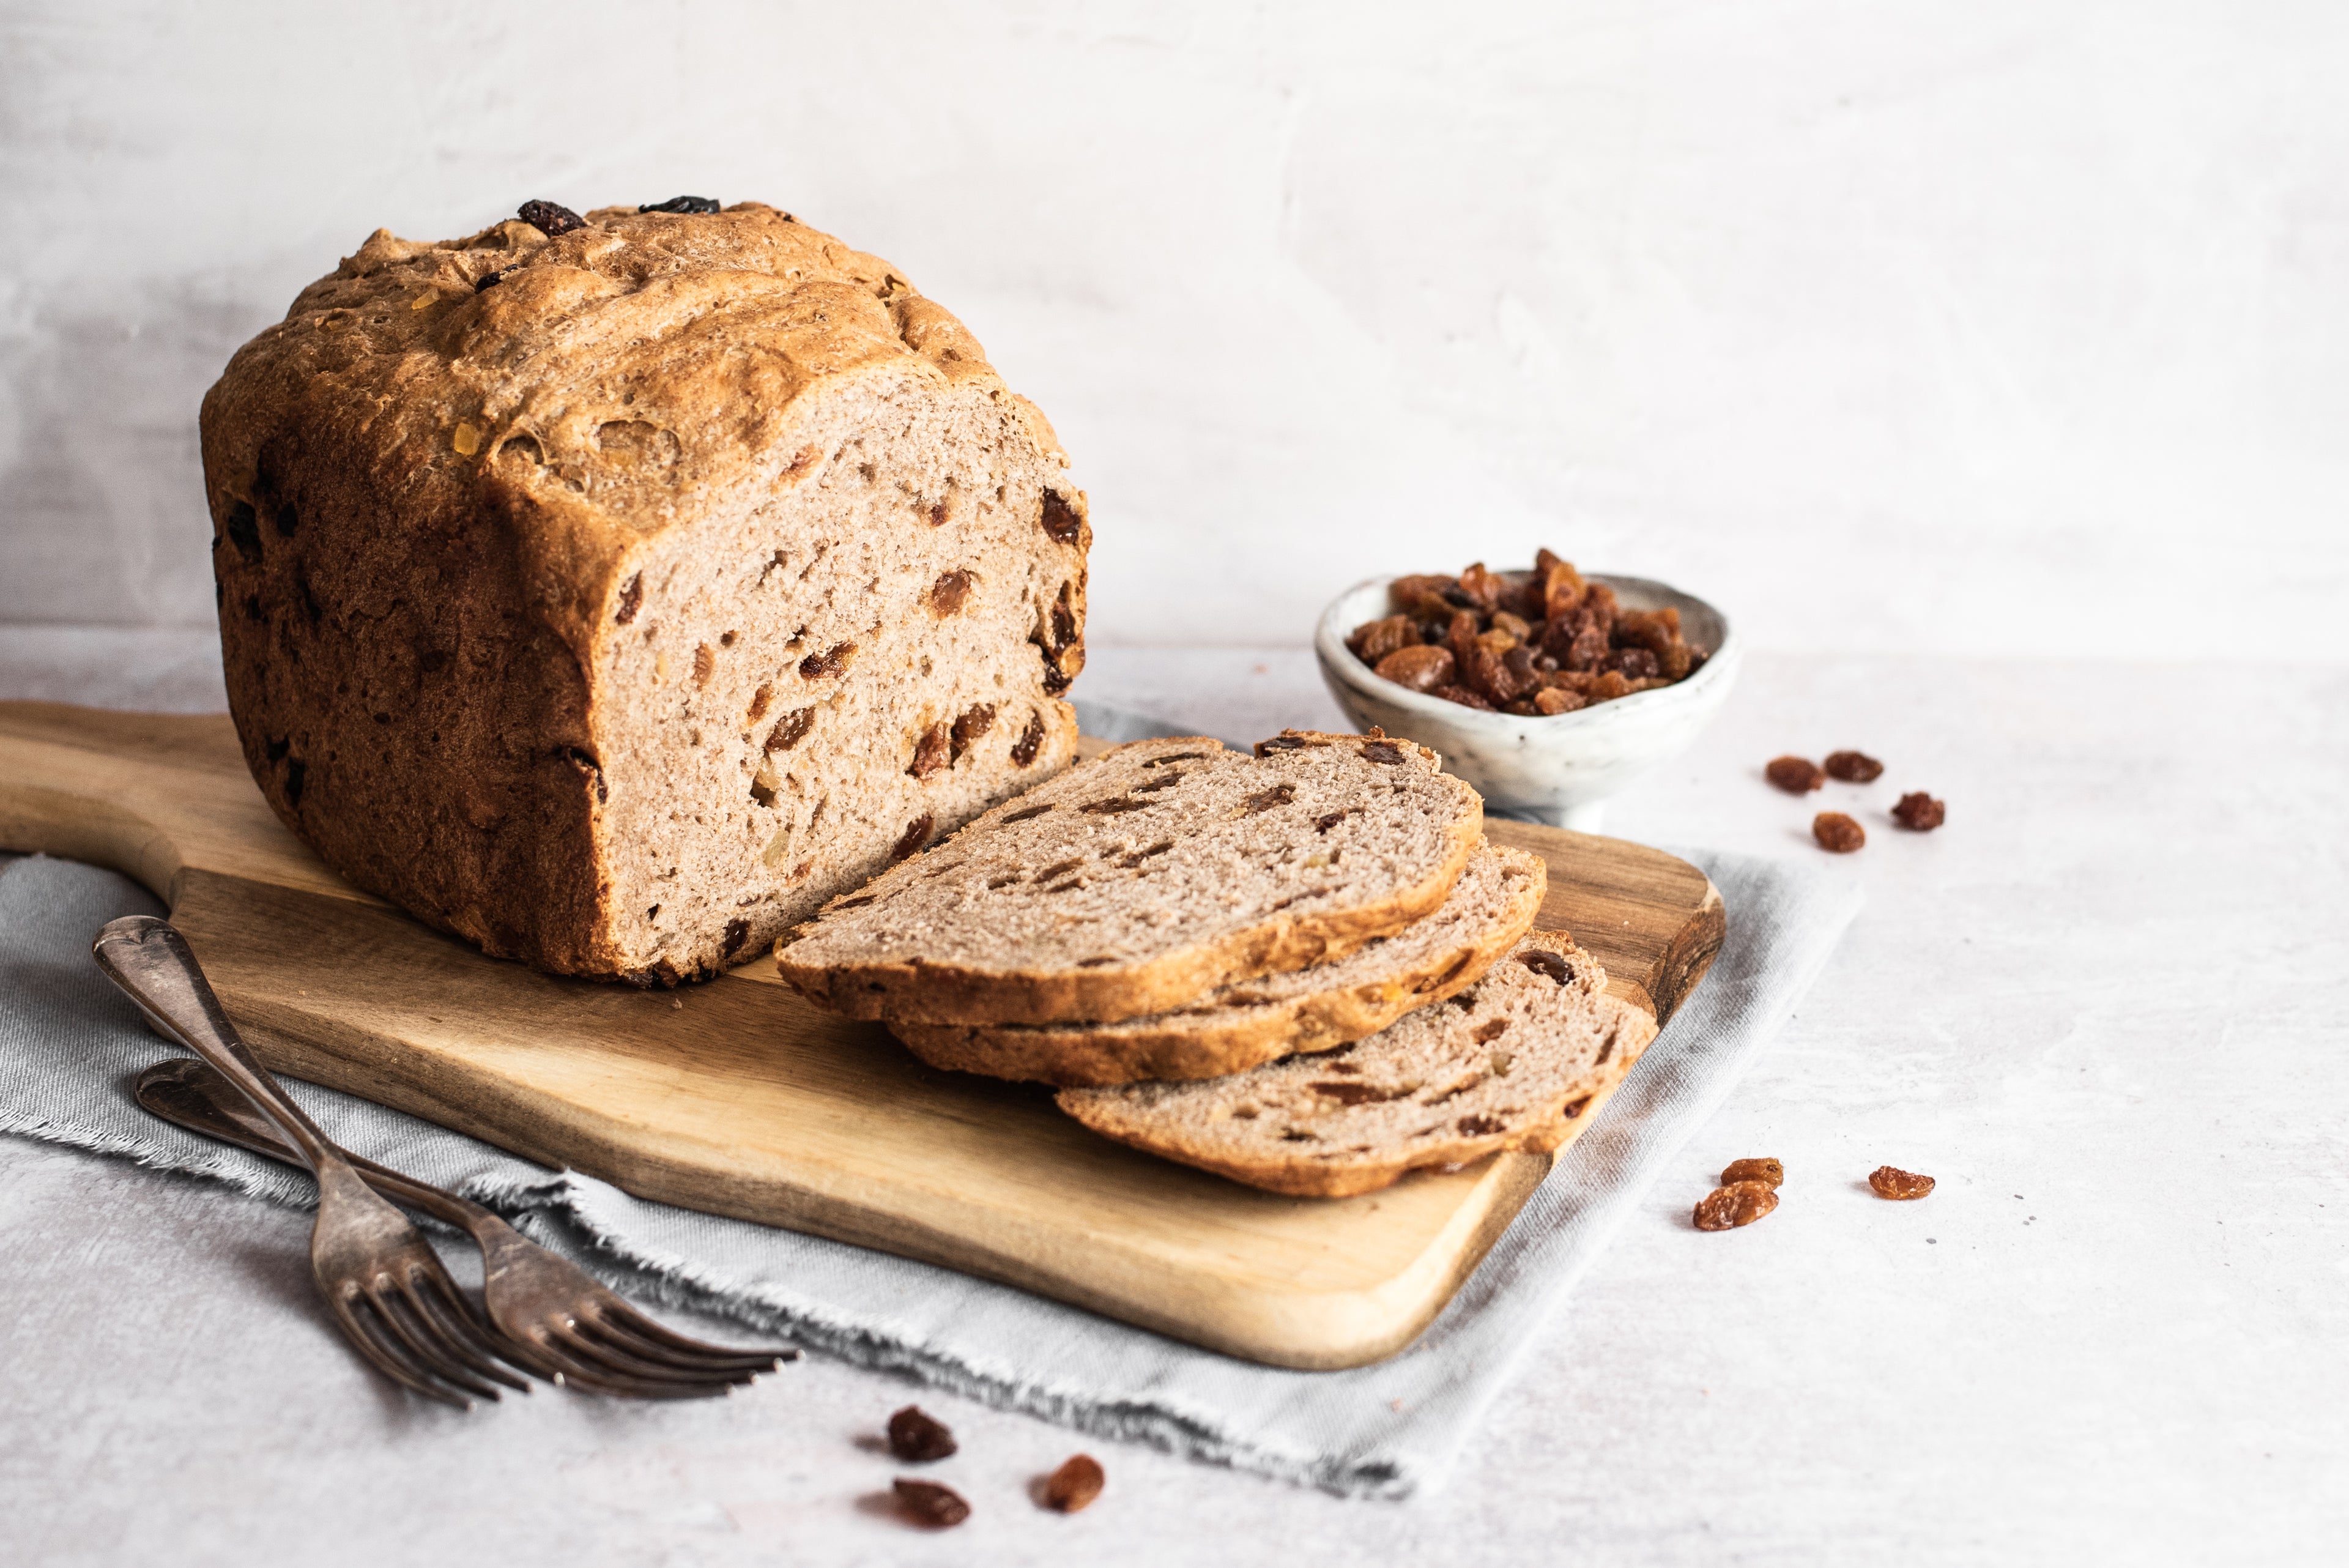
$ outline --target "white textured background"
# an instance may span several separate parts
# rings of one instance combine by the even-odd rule
[[[212,616],[193,419],[227,355],[379,223],[417,238],[463,234],[541,194],[579,207],[691,192],[769,200],[892,260],[961,316],[1061,429],[1097,505],[1096,638],[1102,644],[1301,641],[1320,602],[1371,571],[1520,561],[1544,540],[1590,566],[1666,576],[1729,607],[1764,650],[2349,661],[2349,6],[2311,4],[1882,0],[1555,0],[1539,5],[991,4],[932,8],[744,3],[336,5],[9,0],[0,26],[0,621],[197,627]]]

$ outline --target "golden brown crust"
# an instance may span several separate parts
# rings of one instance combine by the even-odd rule
[[[892,1032],[924,1061],[941,1068],[1074,1087],[1158,1080],[1203,1079],[1242,1071],[1293,1052],[1326,1050],[1375,1033],[1416,1008],[1441,1002],[1468,987],[1531,929],[1544,898],[1547,870],[1539,857],[1518,851],[1495,850],[1522,870],[1492,920],[1483,925],[1462,924],[1448,940],[1372,979],[1321,989],[1260,1004],[1233,1004],[1222,999],[1119,1024],[964,1025],[890,1022]]]
[[[885,263],[757,202],[707,215],[598,211],[586,226],[552,239],[515,220],[460,241],[415,244],[379,231],[237,354],[202,404],[202,434],[229,696],[250,766],[276,815],[350,880],[490,950],[559,971],[676,981],[740,955],[704,941],[682,960],[633,971],[613,887],[603,753],[642,695],[609,690],[607,674],[646,562],[676,558],[680,537],[789,483],[806,458],[797,436],[839,399],[878,386],[928,388],[992,401],[1052,467],[1066,463],[1048,424],[1001,385],[972,335]],[[1084,499],[1056,484],[1057,504],[1076,522],[1065,638],[1045,628],[1048,695],[1082,665]]]

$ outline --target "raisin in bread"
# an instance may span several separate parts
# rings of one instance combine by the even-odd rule
[[[1604,971],[1564,932],[1535,932],[1467,991],[1340,1050],[1289,1058],[1249,1072],[1195,1084],[1154,1083],[1061,1091],[1057,1103],[1085,1126],[1118,1141],[1270,1190],[1300,1196],[1347,1197],[1384,1188],[1415,1168],[1458,1165],[1503,1148],[1555,1149],[1592,1097],[1613,1084],[1654,1036],[1656,1025],[1645,1012],[1605,994]]]
[[[1546,889],[1547,866],[1537,855],[1487,846],[1477,849],[1442,907],[1392,936],[1375,940],[1338,961],[1225,985],[1176,1010],[1111,1023],[964,1025],[894,1023],[891,1028],[916,1054],[935,1066],[1071,1086],[1112,1085],[1148,1079],[1198,1079],[1243,1071],[1292,1052],[1325,1050],[1379,1031],[1412,1010],[1444,1000],[1472,984],[1534,925]]]
[[[1058,696],[1081,666],[1089,524],[1050,424],[999,380],[969,332],[885,262],[750,202],[714,213],[551,210],[450,243],[409,243],[380,230],[237,355],[203,401],[202,429],[229,696],[250,766],[277,815],[349,880],[497,953],[564,972],[675,981],[758,952],[823,902],[1071,761],[1074,713]]]
[[[821,1006],[858,1018],[955,1024],[1123,1020],[1180,1007],[1223,983],[1323,962],[1397,931],[1442,905],[1481,839],[1482,799],[1425,748],[1384,737],[1287,732],[1246,754],[1203,738],[1151,739],[1114,748],[979,818],[950,840],[831,905],[777,950],[781,977]]]

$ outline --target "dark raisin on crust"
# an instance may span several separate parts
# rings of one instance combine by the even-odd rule
[[[266,760],[273,763],[283,760],[289,750],[290,740],[283,738],[272,738],[265,742],[264,750]]]
[[[1204,760],[1207,753],[1193,752],[1183,752],[1145,759],[1139,764],[1145,769],[1169,765],[1175,763],[1187,760]]]
[[[722,960],[730,961],[747,940],[750,929],[748,921],[738,918],[728,922],[723,933]]]
[[[641,605],[643,589],[641,572],[631,576],[621,589],[615,616],[615,624],[624,626],[630,624]]]
[[[1079,808],[1081,814],[1102,815],[1121,815],[1148,808],[1154,802],[1135,800],[1130,794],[1091,803]]]
[[[477,278],[474,286],[477,293],[484,291],[499,283],[518,267],[508,267],[489,272]]]
[[[935,826],[935,817],[926,812],[910,822],[892,849],[891,857],[894,861],[905,859],[927,845]]]
[[[1368,761],[1381,764],[1396,765],[1405,762],[1405,754],[1399,746],[1391,742],[1377,739],[1367,743],[1361,749],[1361,755]]]
[[[1253,748],[1255,756],[1261,758],[1281,751],[1305,749],[1309,742],[1288,733],[1257,742]]]
[[[933,1462],[956,1454],[958,1447],[948,1428],[916,1406],[908,1406],[895,1412],[887,1420],[886,1434],[890,1450],[898,1459],[911,1463]]]
[[[901,1511],[913,1521],[929,1528],[943,1529],[959,1525],[971,1512],[968,1503],[953,1490],[936,1483],[900,1478],[893,1480],[893,1489]]]
[[[877,896],[867,895],[839,899],[829,907],[831,912],[851,909],[866,906],[875,902]]]
[[[639,205],[638,213],[706,214],[720,212],[720,203],[715,199],[698,196],[679,195],[659,202]]]
[[[1083,521],[1067,501],[1057,493],[1047,488],[1043,494],[1040,523],[1044,532],[1056,543],[1071,544],[1078,540]]]
[[[583,228],[584,221],[576,213],[557,203],[534,198],[522,204],[517,213],[521,220],[536,227],[551,238]]]
[[[295,759],[287,762],[285,786],[285,794],[289,809],[298,809],[305,790],[306,775],[306,765],[301,759]]]
[[[1455,1125],[1462,1135],[1472,1137],[1490,1136],[1505,1130],[1506,1123],[1497,1117],[1480,1115],[1461,1117]]]
[[[1038,755],[1046,732],[1041,713],[1031,713],[1030,721],[1012,747],[1011,755],[1016,765],[1024,768],[1031,764]]]
[[[1544,976],[1562,986],[1569,982],[1572,973],[1570,967],[1561,954],[1548,950],[1531,950],[1516,955],[1517,961],[1532,971]]]
[[[1020,822],[1032,819],[1048,813],[1054,808],[1049,804],[1024,808],[1009,814],[1002,819],[1006,824]]]
[[[282,537],[291,538],[295,536],[298,529],[299,518],[297,509],[291,503],[281,503],[274,510],[273,520],[276,533]]]
[[[247,563],[258,563],[262,558],[262,544],[256,511],[251,503],[240,500],[231,508],[225,525],[226,536]]]

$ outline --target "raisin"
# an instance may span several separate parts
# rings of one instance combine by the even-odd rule
[[[1784,1181],[1784,1167],[1778,1159],[1770,1158],[1749,1158],[1734,1161],[1721,1173],[1720,1180],[1723,1188],[1745,1181],[1758,1181],[1775,1190]]]
[[[1254,793],[1245,797],[1243,803],[1247,815],[1253,815],[1290,803],[1295,799],[1296,790],[1293,784],[1285,783],[1262,791]]]
[[[1532,628],[1526,620],[1506,610],[1496,611],[1492,618],[1492,629],[1504,632],[1516,641],[1523,642],[1531,635]]]
[[[762,682],[756,690],[747,711],[745,721],[746,725],[754,724],[765,714],[771,705],[773,691],[771,683]]]
[[[827,912],[843,911],[870,905],[876,901],[876,896],[867,895],[837,900],[830,906]]]
[[[1261,758],[1278,752],[1306,749],[1308,742],[1291,733],[1286,733],[1257,742],[1253,749],[1255,756]]]
[[[971,707],[955,720],[952,728],[952,756],[957,760],[973,744],[991,731],[996,711],[992,705],[979,704]]]
[[[1629,680],[1649,680],[1660,676],[1661,668],[1660,661],[1654,653],[1643,648],[1633,647],[1616,649],[1605,659],[1605,668],[1619,672]]]
[[[948,1428],[916,1406],[908,1406],[895,1412],[888,1419],[886,1432],[889,1449],[900,1460],[910,1463],[934,1462],[957,1453],[958,1447]]]
[[[1579,619],[1572,634],[1566,653],[1560,656],[1561,662],[1567,670],[1588,672],[1599,670],[1609,654],[1608,633],[1594,622]]]
[[[1439,646],[1414,645],[1401,648],[1376,662],[1374,672],[1381,678],[1415,691],[1426,692],[1453,681],[1457,663],[1449,649]]]
[[[616,608],[615,624],[624,626],[630,624],[636,614],[641,604],[643,588],[641,572],[631,576],[620,590]]]
[[[1594,704],[1616,700],[1632,693],[1633,688],[1629,679],[1618,670],[1608,670],[1594,678],[1583,692],[1588,703]]]
[[[498,284],[511,273],[520,269],[516,267],[508,267],[489,272],[477,278],[474,285],[477,293],[482,292]]]
[[[1571,564],[1552,558],[1547,566],[1540,560],[1547,552],[1538,552],[1537,568],[1543,588],[1543,618],[1553,621],[1571,613],[1582,604],[1587,586]]]
[[[1475,691],[1465,686],[1453,684],[1440,686],[1431,689],[1428,694],[1470,708],[1489,711],[1497,711],[1495,704]]]
[[[816,710],[811,707],[796,710],[779,718],[763,742],[763,752],[770,753],[792,748],[806,736],[812,727]]]
[[[1830,753],[1825,760],[1824,770],[1827,775],[1840,781],[1857,784],[1870,783],[1880,776],[1885,768],[1881,762],[1857,751],[1847,750]]]
[[[1635,611],[1618,616],[1613,628],[1612,639],[1619,647],[1643,649],[1661,660],[1669,648],[1682,639],[1677,608],[1667,607],[1653,611]]]
[[[1560,953],[1547,950],[1529,950],[1515,955],[1518,961],[1533,972],[1545,976],[1561,986],[1569,983],[1572,976],[1571,967]]]
[[[1916,831],[1929,831],[1942,826],[1945,820],[1945,803],[1923,792],[1913,792],[1903,794],[1889,814],[1902,827]]]
[[[1826,812],[1818,814],[1813,823],[1814,836],[1822,848],[1833,853],[1843,854],[1854,852],[1864,846],[1866,840],[1865,831],[1854,818],[1844,813]]]
[[[1102,1466],[1089,1455],[1080,1453],[1070,1458],[1045,1480],[1042,1490],[1043,1506],[1065,1513],[1080,1511],[1099,1497],[1105,1484],[1105,1476]]]
[[[706,687],[713,677],[716,670],[716,651],[707,643],[699,643],[694,655],[693,676],[696,687]]]
[[[1350,807],[1317,817],[1314,824],[1317,834],[1326,834],[1340,825],[1359,807]]]
[[[637,211],[642,213],[706,214],[719,213],[721,204],[715,199],[698,196],[679,195],[660,202],[640,205]]]
[[[1542,672],[1536,667],[1534,651],[1522,645],[1509,649],[1503,656],[1503,663],[1513,687],[1520,693],[1531,691],[1539,685]]]
[[[1749,1225],[1773,1211],[1779,1202],[1776,1193],[1768,1184],[1756,1180],[1745,1180],[1722,1185],[1696,1205],[1692,1216],[1693,1225],[1701,1231],[1716,1231]]]
[[[1579,693],[1561,687],[1546,687],[1535,694],[1531,701],[1537,712],[1545,716],[1553,716],[1579,710],[1587,704],[1587,700]]]
[[[583,228],[584,221],[577,213],[554,202],[534,199],[524,202],[517,212],[521,220],[538,228],[550,238]]]
[[[1480,639],[1467,649],[1463,664],[1469,686],[1496,705],[1511,702],[1531,687],[1536,680],[1530,673],[1523,682],[1508,667],[1500,652]]]
[[[912,1521],[929,1528],[941,1529],[955,1527],[968,1519],[971,1511],[968,1502],[951,1489],[936,1483],[899,1478],[893,1480],[893,1489],[901,1512]]]
[[[952,759],[951,729],[946,722],[932,723],[922,734],[916,746],[913,758],[907,771],[912,777],[926,779],[949,766]]]
[[[1506,585],[1501,576],[1487,570],[1482,563],[1475,563],[1465,568],[1457,580],[1457,590],[1476,608],[1489,614],[1497,608]]]
[[[1011,756],[1016,765],[1024,768],[1034,763],[1047,732],[1041,713],[1031,713],[1030,720],[1012,746]]]
[[[1348,640],[1348,646],[1364,663],[1375,666],[1395,651],[1416,645],[1421,639],[1417,626],[1408,616],[1395,615],[1359,626]]]
[[[291,504],[282,504],[275,509],[273,521],[276,533],[282,537],[292,538],[296,533],[299,522],[298,512]]]
[[[264,749],[266,760],[273,763],[284,759],[289,750],[290,742],[287,739],[271,739],[266,742]]]
[[[1383,765],[1400,765],[1407,762],[1406,753],[1395,742],[1381,739],[1375,739],[1364,743],[1360,753],[1366,761]]]
[[[1047,489],[1043,494],[1040,522],[1044,532],[1056,543],[1073,544],[1080,538],[1083,519],[1069,502],[1057,493]]]
[[[834,677],[842,673],[856,651],[854,643],[841,643],[819,655],[810,655],[800,663],[799,671],[802,679],[812,680]]]
[[[1504,1131],[1506,1124],[1496,1116],[1472,1115],[1460,1118],[1455,1125],[1459,1133],[1468,1137],[1486,1137]]]
[[[1802,757],[1784,755],[1771,761],[1764,768],[1765,778],[1773,785],[1790,794],[1801,794],[1822,788],[1825,774],[1816,764]]]
[[[924,847],[927,843],[934,829],[935,820],[931,814],[925,813],[909,823],[892,848],[891,857],[894,862],[905,859]]]
[[[928,607],[933,615],[942,618],[957,613],[968,597],[971,585],[971,574],[964,570],[956,570],[940,574],[928,594]]]
[[[1479,1026],[1472,1032],[1472,1037],[1477,1044],[1488,1044],[1507,1031],[1510,1022],[1507,1018],[1495,1018]]]
[[[1079,808],[1081,814],[1102,815],[1121,815],[1146,809],[1154,803],[1135,800],[1130,794],[1091,803]]]
[[[1050,803],[1023,808],[1010,813],[1001,819],[1006,825],[1030,820],[1046,814],[1054,809]]]
[[[251,503],[240,501],[231,509],[225,526],[226,535],[247,563],[258,563],[262,558],[263,548],[256,511]]]
[[[1934,1178],[1903,1170],[1889,1166],[1881,1166],[1868,1178],[1870,1188],[1880,1197],[1895,1200],[1911,1200],[1923,1198],[1932,1191],[1936,1184]]]
[[[723,932],[722,961],[730,961],[747,940],[750,929],[748,921],[740,918],[728,921]]]
[[[287,762],[285,786],[285,799],[289,809],[298,809],[305,791],[306,774],[306,764],[303,760],[295,759]]]

